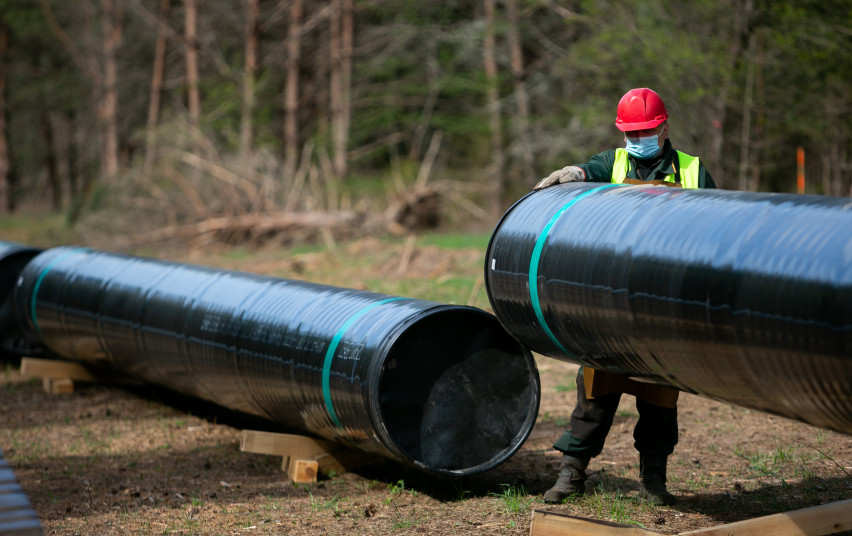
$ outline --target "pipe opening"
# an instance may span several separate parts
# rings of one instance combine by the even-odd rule
[[[457,475],[478,473],[489,469],[508,459],[522,445],[532,428],[538,411],[539,397],[538,372],[531,354],[501,328],[495,317],[486,313],[472,314],[469,308],[439,310],[418,320],[395,341],[383,365],[379,389],[381,418],[393,444],[418,467],[437,474]]]
[[[12,356],[30,355],[34,356],[43,354],[43,349],[39,346],[26,342],[22,336],[22,329],[19,325],[14,310],[13,294],[20,275],[27,263],[42,251],[41,250],[11,243],[0,243],[0,354]]]

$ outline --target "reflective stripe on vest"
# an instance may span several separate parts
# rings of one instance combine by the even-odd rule
[[[691,188],[695,189],[699,187],[699,158],[688,155],[676,150],[677,158],[677,164],[680,168],[681,187],[685,188]],[[616,148],[611,179],[612,183],[622,183],[626,177],[629,165],[628,154],[625,148]],[[665,182],[675,182],[676,174],[670,174],[665,177]]]

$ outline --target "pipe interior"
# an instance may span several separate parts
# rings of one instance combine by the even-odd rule
[[[39,253],[39,250],[28,248],[13,248],[8,251],[0,252],[0,352],[16,354],[25,348],[35,355],[42,352],[28,346],[22,346],[21,331],[14,310],[13,296],[17,281],[26,264]]]
[[[393,442],[414,463],[432,472],[448,474],[470,474],[488,469],[510,457],[528,436],[537,415],[539,396],[538,373],[531,355],[499,326],[496,318],[487,314],[471,315],[469,310],[446,310],[422,318],[395,342],[383,365],[380,388],[380,401],[382,418]]]

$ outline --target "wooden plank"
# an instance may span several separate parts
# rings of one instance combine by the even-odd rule
[[[73,380],[94,382],[98,379],[85,367],[78,363],[55,360],[36,358],[28,358],[26,357],[21,359],[21,376],[26,377],[55,378],[65,378]]]
[[[52,392],[49,388],[49,382],[44,380],[61,378],[74,381],[111,383],[123,385],[143,385],[145,381],[108,370],[103,370],[75,362],[50,359],[23,357],[21,361],[21,376],[26,377],[38,377],[43,379],[43,383],[46,391]],[[73,392],[73,385],[65,383],[58,388],[64,392]],[[70,386],[71,391],[67,390]]]
[[[287,456],[297,458],[313,458],[330,451],[342,449],[341,447],[329,441],[316,439],[299,435],[274,433],[251,430],[243,430],[240,443],[240,450],[244,452],[273,455]]]
[[[374,454],[349,448],[329,441],[311,438],[299,435],[266,432],[251,430],[243,430],[241,435],[240,450],[244,452],[282,456],[282,470],[288,474],[293,482],[315,482],[318,474],[343,473],[349,470],[376,462],[383,458]]]
[[[843,501],[777,514],[682,533],[677,536],[761,536],[765,535],[782,536],[822,536],[852,530],[852,498]]]
[[[563,514],[534,510],[529,535],[534,536],[566,536],[571,535],[594,536],[659,536],[657,532],[646,530],[635,526],[618,524],[606,521],[586,519]]]

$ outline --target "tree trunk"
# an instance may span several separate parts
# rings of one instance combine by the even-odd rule
[[[349,99],[350,89],[352,28],[352,0],[334,0],[335,7],[330,19],[330,92],[331,126],[333,153],[333,167],[336,178],[341,178],[345,175],[347,166],[347,158],[346,151],[348,143],[348,134],[350,111]]]
[[[752,168],[750,189],[755,192],[760,191],[761,167],[761,152],[764,145],[766,120],[765,116],[766,100],[764,69],[764,55],[765,41],[763,35],[759,30],[755,32],[756,45],[755,58],[754,56],[755,66],[754,127],[752,137],[752,147],[751,156]]]
[[[254,106],[254,80],[257,67],[257,55],[259,36],[259,0],[246,0],[247,19],[245,37],[245,62],[243,76],[243,92],[241,122],[240,150],[242,162],[246,172],[246,176],[250,178],[253,174],[253,164],[251,160],[253,127],[252,120],[252,114]]]
[[[292,181],[295,176],[298,163],[298,107],[299,93],[300,33],[302,14],[302,0],[291,0],[289,14],[289,24],[287,42],[286,77],[284,100],[284,137],[285,163],[284,172],[286,181]]]
[[[199,127],[201,114],[200,103],[200,98],[198,84],[198,50],[199,46],[197,36],[197,17],[196,0],[184,0],[185,12],[185,35],[186,57],[186,78],[188,110],[191,123],[195,127]]]
[[[536,178],[534,169],[532,149],[529,140],[529,110],[528,97],[524,79],[524,62],[517,15],[517,0],[505,0],[508,25],[508,35],[517,114],[515,124],[515,135],[521,150],[521,158],[523,174],[523,178],[528,185],[532,186]]]
[[[100,110],[100,117],[103,127],[102,168],[102,174],[106,183],[113,183],[117,174],[119,165],[117,116],[118,112],[117,83],[117,65],[116,52],[122,36],[121,15],[115,8],[113,0],[102,0],[104,33],[103,38],[104,71],[103,84],[103,93]]]
[[[353,36],[353,0],[342,0],[341,57],[341,108],[340,127],[338,132],[337,147],[335,152],[336,160],[335,168],[337,168],[339,177],[344,177],[348,168],[348,161],[347,154],[351,116],[351,80]]]
[[[80,182],[78,131],[77,119],[75,111],[67,111],[66,116],[67,132],[65,149],[66,153],[68,174],[67,178],[68,184],[68,188],[72,200],[76,202],[82,199],[82,194],[85,193]]]
[[[167,35],[168,13],[170,6],[170,0],[161,0],[160,4],[158,21],[159,21],[157,38],[155,46],[153,71],[151,84],[147,123],[146,128],[146,145],[143,171],[145,175],[149,175],[155,156],[155,145],[154,135],[158,122],[164,70]]]
[[[492,213],[497,214],[502,213],[505,191],[505,178],[504,167],[505,157],[503,149],[503,138],[497,76],[498,75],[495,51],[496,45],[496,29],[495,0],[484,0],[486,24],[486,31],[483,44],[484,67],[486,78],[486,95],[491,134],[490,145],[491,164],[489,168],[489,184],[493,184]]]
[[[59,174],[54,142],[55,138],[52,124],[43,98],[42,100],[42,110],[40,122],[45,149],[45,163],[47,170],[47,181],[50,194],[52,208],[57,211],[61,209],[63,203],[61,183]]]
[[[750,163],[751,129],[752,109],[753,105],[754,85],[756,63],[755,58],[756,44],[755,33],[750,33],[748,43],[748,50],[745,58],[746,64],[746,75],[745,86],[743,96],[743,101],[740,143],[740,159],[738,171],[738,189],[741,191],[749,191],[748,179]]]
[[[729,38],[729,45],[722,69],[725,74],[724,79],[719,80],[717,85],[719,89],[713,110],[713,115],[711,123],[713,127],[710,131],[710,151],[708,155],[708,161],[720,164],[724,161],[723,155],[726,114],[729,99],[728,97],[732,74],[737,71],[736,66],[742,52],[741,39],[754,9],[754,0],[734,0],[733,21],[733,31]],[[719,186],[723,187],[728,185],[720,184]]]
[[[11,198],[10,176],[11,174],[11,160],[9,150],[7,134],[7,123],[6,119],[7,115],[6,96],[6,74],[9,30],[4,24],[0,28],[0,214],[6,214],[10,212],[12,207]]]

